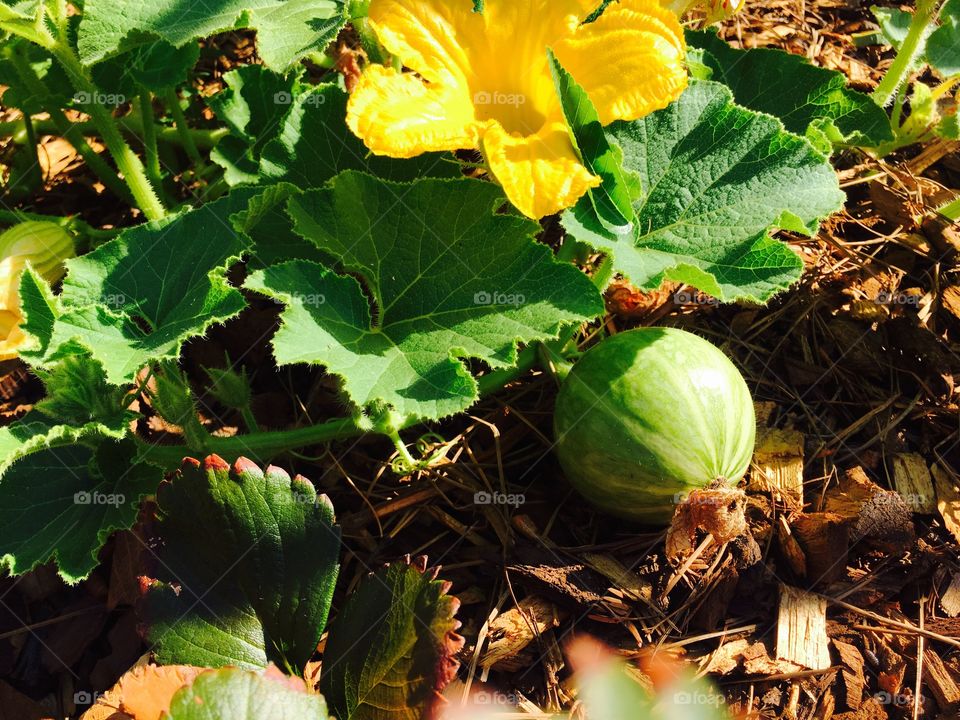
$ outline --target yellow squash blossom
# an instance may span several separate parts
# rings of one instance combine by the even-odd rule
[[[597,109],[602,123],[639,118],[669,104],[679,96],[687,84],[683,31],[676,16],[656,0],[620,0],[610,5],[597,21],[582,23],[599,6],[599,0],[486,0],[482,14],[473,11],[473,0],[370,0],[369,21],[382,45],[414,73],[378,65],[368,66],[349,100],[347,116],[348,127],[375,153],[404,159],[430,151],[481,149],[490,170],[515,206],[529,217],[540,218],[570,206],[601,181],[583,165],[570,138],[551,74],[547,51],[552,48],[562,66],[584,87]]]
[[[64,261],[75,254],[74,243],[68,232],[62,226],[49,222],[30,221],[19,224],[0,234],[0,360],[14,359],[30,340],[21,328],[23,320],[19,297],[20,280],[28,263],[43,279],[52,284],[61,279],[65,273]]]

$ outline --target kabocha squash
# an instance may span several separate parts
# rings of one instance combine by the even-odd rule
[[[747,472],[755,442],[755,416],[750,392],[738,369],[717,347],[697,336],[675,328],[642,328],[612,336],[587,352],[564,380],[556,402],[555,419],[556,452],[566,476],[576,490],[599,509],[618,516],[650,523],[667,524],[677,502],[690,492],[707,486],[720,479],[734,485]]]

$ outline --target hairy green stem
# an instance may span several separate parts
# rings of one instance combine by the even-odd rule
[[[71,144],[90,169],[113,193],[126,202],[132,203],[133,197],[127,187],[118,175],[106,162],[102,157],[93,150],[75,124],[71,123],[61,109],[50,106],[48,112],[51,122],[57,133]],[[31,94],[40,98],[50,97],[51,93],[44,82],[37,74],[25,56],[15,48],[8,48],[6,55],[11,62],[20,80]]]
[[[205,163],[194,142],[184,113],[180,103],[180,99],[176,90],[172,88],[164,93],[164,101],[173,118],[177,130],[180,135],[181,143],[188,157],[195,166],[196,171],[202,170]]]
[[[357,437],[369,431],[359,428],[354,418],[340,418],[309,426],[281,431],[256,432],[224,438],[212,437],[207,439],[202,447],[153,445],[140,440],[140,458],[163,467],[174,467],[185,457],[214,453],[231,459],[244,455],[256,460],[263,460],[279,454],[314,445]],[[521,351],[516,367],[494,371],[478,378],[478,387],[481,397],[490,394],[522,376],[536,365],[537,355],[535,345]],[[420,424],[416,419],[395,430],[401,430]]]
[[[191,129],[189,133],[195,145],[200,149],[211,149],[230,131],[224,127],[214,129]],[[122,130],[137,139],[143,140],[144,130],[142,120],[137,112],[118,119]],[[161,127],[156,131],[157,141],[177,145],[181,145],[181,133],[175,128]],[[70,132],[80,135],[99,136],[99,130],[95,124],[89,121],[70,122]],[[20,119],[0,122],[0,138],[13,137],[22,133],[23,127]],[[38,134],[60,134],[60,130],[50,118],[34,118],[33,123]]]
[[[39,155],[38,140],[32,120],[27,114],[24,114],[23,119],[26,143],[30,150],[32,162],[32,167],[29,172],[32,177],[29,177],[28,182],[32,188],[38,188],[42,186],[43,182],[43,178]]]
[[[134,202],[148,220],[158,220],[166,216],[166,211],[147,175],[146,170],[140,158],[130,147],[122,136],[119,125],[109,110],[98,101],[101,94],[99,90],[90,79],[86,70],[65,38],[61,38],[52,48],[53,54],[61,64],[77,90],[88,95],[92,101],[85,108],[98,128],[100,136],[114,160],[133,196]]]
[[[942,0],[918,0],[907,34],[892,64],[871,96],[882,107],[886,107],[908,77],[919,55],[923,38],[928,27],[935,17]]]
[[[159,192],[162,187],[161,172],[157,142],[157,135],[152,106],[152,94],[145,90],[139,94],[138,102],[142,124],[146,163],[146,170],[149,178]]]

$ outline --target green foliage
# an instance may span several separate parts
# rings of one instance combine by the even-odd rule
[[[263,148],[277,133],[284,117],[290,108],[299,84],[295,73],[281,75],[259,65],[244,65],[225,74],[224,79],[227,87],[208,101],[209,105],[232,132],[212,150],[211,159],[226,169],[225,178],[230,185],[256,182],[258,178],[260,157]]]
[[[130,97],[145,89],[158,94],[176,87],[186,81],[190,72],[196,64],[200,54],[199,43],[190,42],[178,48],[162,40],[156,42],[136,47],[101,63],[93,67],[93,76],[102,91]]]
[[[778,117],[788,131],[800,135],[818,135],[818,128],[827,125],[837,131],[837,143],[862,146],[875,146],[892,139],[890,124],[885,112],[868,95],[846,88],[846,77],[838,72],[811,65],[806,58],[776,49],[761,48],[745,50],[734,49],[711,31],[686,31],[689,45],[704,51],[700,61],[712,71],[711,79],[726,84],[732,92],[736,103],[746,108]],[[817,146],[828,151],[831,147],[828,142],[825,147]]]
[[[598,220],[606,230],[616,233],[625,233],[631,231],[634,218],[630,185],[623,172],[622,158],[608,141],[596,110],[586,92],[560,64],[551,51],[549,54],[554,83],[561,100],[565,117],[574,143],[585,166],[595,175],[602,179],[602,185],[589,191],[589,196]]]
[[[81,59],[88,64],[96,63],[125,50],[160,38],[178,48],[190,41],[225,31],[243,28],[257,29],[258,52],[268,67],[283,71],[314,50],[322,50],[336,35],[344,23],[342,0],[217,0],[201,4],[188,0],[86,0],[78,40]]]
[[[0,548],[3,563],[13,575],[23,573],[51,560],[56,560],[60,574],[67,582],[74,583],[84,578],[96,567],[98,551],[113,530],[130,527],[136,520],[140,498],[154,492],[163,475],[156,467],[134,462],[135,448],[131,441],[118,443],[102,443],[95,452],[82,445],[58,447],[33,454],[19,461],[0,478]]]
[[[449,584],[435,579],[436,571],[426,570],[426,561],[423,557],[417,564],[395,563],[369,576],[352,593],[332,624],[325,648],[320,687],[334,716],[341,720],[419,720],[428,716],[437,695],[456,673],[457,664],[452,655],[462,648],[463,640],[454,633],[460,624],[453,618],[460,603],[448,594]]]
[[[170,720],[328,720],[327,708],[323,698],[318,695],[308,694],[304,685],[267,672],[263,674],[237,668],[224,669],[202,673],[188,686],[178,691],[171,701],[169,711],[163,716]]]
[[[614,255],[614,267],[643,288],[657,288],[664,279],[690,284],[722,300],[743,298],[764,301],[799,278],[803,262],[786,246],[768,236],[771,226],[806,234],[816,233],[819,220],[843,206],[844,197],[830,164],[803,139],[785,132],[777,119],[735,106],[729,90],[719,83],[695,81],[675,104],[636,122],[612,124],[607,133],[622,149],[625,170],[639,175],[644,193],[634,200],[636,219],[632,232],[620,235],[608,232],[592,218],[592,209],[583,201],[562,216],[565,227],[575,238]]]
[[[886,43],[898,50],[906,38],[913,14],[895,7],[872,6],[871,11],[876,19]]]
[[[947,0],[940,10],[940,25],[930,35],[927,40],[926,49],[927,61],[944,76],[949,77],[960,74],[960,0]]]
[[[157,577],[143,601],[141,611],[147,625],[147,637],[161,663],[220,667],[228,664],[253,669],[272,662],[294,674],[302,673],[325,627],[339,567],[340,532],[334,521],[334,510],[326,496],[318,496],[311,482],[300,476],[293,478],[275,466],[262,470],[242,457],[231,467],[214,455],[201,462],[187,460],[172,481],[163,485],[158,494],[160,518],[158,530],[162,543]]]
[[[281,327],[272,342],[279,364],[308,363],[324,365],[329,372],[342,378],[346,394],[358,407],[383,402],[405,417],[440,418],[468,408],[477,398],[477,385],[461,359],[480,358],[496,369],[516,363],[516,344],[555,337],[561,324],[594,319],[604,309],[597,290],[577,268],[555,262],[546,247],[533,241],[537,225],[515,216],[493,214],[504,199],[495,185],[469,180],[424,180],[408,185],[385,182],[359,172],[341,173],[328,188],[310,191],[291,200],[290,209],[298,233],[341,262],[341,270],[363,278],[363,287],[352,275],[339,275],[314,263],[294,260],[253,273],[245,286],[285,303]]]
[[[210,325],[232,318],[245,306],[242,294],[227,283],[224,272],[243,252],[247,239],[230,225],[230,216],[246,207],[255,190],[243,189],[201,208],[124,231],[121,236],[85,256],[68,261],[68,274],[51,324],[41,325],[41,317],[48,324],[52,317],[49,303],[34,293],[23,299],[25,311],[31,320],[30,331],[46,349],[42,356],[32,355],[30,359],[42,367],[77,353],[87,353],[102,364],[111,385],[132,382],[138,370],[151,361],[178,357],[183,341],[203,334]]]
[[[344,122],[348,94],[335,85],[326,84],[317,86],[296,96],[277,136],[264,148],[261,166],[263,180],[273,182],[289,182],[301,188],[320,187],[340,172],[348,170],[360,170],[387,180],[409,181],[424,177],[452,178],[460,175],[459,165],[448,155],[439,153],[428,153],[405,161],[371,154],[359,139],[351,133]]]

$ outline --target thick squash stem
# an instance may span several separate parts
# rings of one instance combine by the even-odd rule
[[[331,420],[318,424],[289,430],[256,432],[230,437],[206,437],[202,447],[182,445],[177,446],[152,444],[138,439],[140,459],[161,467],[173,468],[179,465],[183,458],[200,454],[217,454],[229,460],[243,455],[261,463],[285,452],[290,452],[314,445],[353,438],[369,433],[385,434],[393,439],[392,434],[380,432],[352,417]],[[529,372],[537,364],[537,351],[534,345],[523,350],[519,355],[517,364],[511,368],[491,372],[477,379],[480,397],[491,394]],[[410,418],[393,430],[399,440],[399,431],[421,424],[417,418]],[[408,460],[416,466],[419,462],[407,451]]]
[[[114,160],[133,196],[136,205],[148,220],[159,220],[165,216],[166,212],[146,174],[146,170],[141,160],[125,141],[115,119],[105,106],[95,101],[90,103],[86,109],[99,130],[103,141]],[[61,38],[50,48],[53,54],[63,67],[76,89],[95,100],[102,94],[89,78],[86,70],[67,41]]]
[[[919,0],[906,36],[900,48],[894,61],[872,95],[873,99],[882,107],[886,107],[893,99],[902,85],[908,78],[922,49],[922,40],[929,25],[935,18],[942,0]]]

